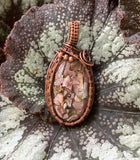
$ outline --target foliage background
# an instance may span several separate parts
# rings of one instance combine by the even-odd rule
[[[101,0],[97,1],[89,0],[78,1],[72,0],[55,0],[54,6],[52,1],[30,0],[0,0],[0,60],[2,64],[0,70],[1,97],[0,100],[0,159],[4,160],[8,159],[13,160],[19,159],[36,160],[50,159],[83,160],[139,160],[140,154],[140,114],[139,110],[140,106],[140,56],[139,49],[140,37],[139,39],[140,23],[139,14],[140,8],[139,1],[111,0]],[[93,110],[86,121],[82,124],[76,127],[69,127],[61,126],[56,123],[43,122],[39,115],[33,115],[28,112],[18,109],[15,105],[21,108],[25,108],[34,113],[38,111],[45,104],[44,97],[44,83],[47,66],[55,53],[51,53],[61,46],[63,41],[67,41],[68,23],[70,20],[80,20],[74,15],[79,14],[76,8],[81,9],[83,24],[81,24],[78,47],[82,49],[86,48],[91,52],[95,65],[94,69],[96,94]],[[11,31],[15,21],[19,20],[24,13],[31,7],[35,5],[40,6],[45,3],[46,4],[50,3],[50,6],[44,5],[39,9],[35,7],[31,10],[29,10],[19,23],[15,24],[16,27]],[[52,120],[46,108],[44,118]],[[56,24],[56,20],[48,17],[61,14]],[[7,59],[3,49],[6,37],[10,33],[7,39],[5,52],[7,55]],[[21,53],[20,47],[24,47],[24,45],[29,47]],[[36,18],[36,22],[28,26],[28,22],[33,20]],[[32,33],[41,29],[41,31],[35,37]],[[32,13],[38,13],[36,17],[32,17]],[[72,12],[69,14],[66,12],[68,9]],[[67,16],[68,22],[63,21]],[[63,15],[62,9],[66,8]],[[95,23],[90,23],[92,18]],[[61,29],[60,24],[65,24]],[[44,20],[42,28],[41,26],[42,20]],[[27,33],[31,33],[29,36],[27,39]],[[39,28],[34,27],[35,25]]]

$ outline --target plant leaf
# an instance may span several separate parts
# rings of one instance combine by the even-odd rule
[[[120,27],[124,35],[126,42],[133,43],[140,43],[140,27],[139,29],[140,24],[140,20],[139,13],[140,12],[139,1],[135,0],[135,1],[130,0],[130,1],[121,0],[120,3],[120,11],[118,13],[120,14],[121,20]]]
[[[8,56],[7,61],[1,65],[0,71],[1,93],[10,99],[12,103],[2,97],[1,102],[1,115],[3,115],[1,122],[2,125],[0,158],[3,159],[21,159],[38,160],[49,159],[86,160],[96,159],[111,160],[115,159],[126,160],[138,160],[140,155],[140,123],[139,119],[140,113],[140,85],[139,81],[140,77],[140,70],[139,43],[126,44],[119,28],[120,20],[119,16],[117,2],[104,0],[92,1],[75,0],[65,1],[56,0],[54,4],[44,5],[41,7],[33,7],[15,24],[13,29],[7,39],[6,44],[5,51]],[[62,43],[67,41],[68,33],[68,21],[80,21],[80,27],[78,48],[83,49],[88,49],[91,53],[95,66],[93,69],[94,73],[96,91],[95,102],[92,111],[87,119],[82,124],[75,127],[67,127],[54,123],[43,122],[38,115],[32,115],[29,113],[39,113],[46,108],[46,119],[51,119],[45,103],[44,92],[44,87],[46,71],[49,64],[55,53],[55,50],[62,46]],[[28,110],[29,112],[19,110],[12,105],[15,104],[18,108]],[[11,112],[11,118],[8,116]]]

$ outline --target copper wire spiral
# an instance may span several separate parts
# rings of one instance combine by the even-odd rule
[[[79,55],[80,59],[81,62],[89,66],[94,66],[94,63],[93,65],[92,60],[90,55],[87,51],[86,48],[85,50],[81,51]]]
[[[69,38],[68,45],[70,46],[73,45],[71,46],[76,46],[78,41],[79,27],[79,22],[70,22],[69,28],[70,26],[69,33]],[[93,64],[89,53],[87,53],[87,50],[82,50],[84,51],[81,51],[79,55],[80,59],[81,62],[89,66],[93,66],[95,64]]]

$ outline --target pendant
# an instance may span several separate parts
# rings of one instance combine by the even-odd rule
[[[95,91],[93,73],[92,68],[93,64],[89,53],[85,50],[80,51],[80,50],[76,48],[77,42],[78,42],[79,26],[79,22],[73,21],[74,22],[70,22],[69,31],[69,39],[68,43],[63,43],[63,45],[60,49],[56,51],[56,54],[52,60],[48,68],[46,77],[45,88],[45,97],[47,106],[50,112],[55,119],[61,124],[67,125],[68,126],[72,126],[80,123],[86,118],[90,111],[92,107],[94,99],[94,89]]]

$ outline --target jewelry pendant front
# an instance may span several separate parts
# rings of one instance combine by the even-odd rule
[[[49,110],[52,115],[59,123],[64,124],[68,126],[72,126],[81,122],[86,118],[92,107],[93,102],[94,98],[94,84],[91,59],[89,54],[85,51],[87,50],[79,51],[74,45],[77,43],[78,39],[78,35],[77,33],[79,29],[79,23],[77,22],[71,22],[70,25],[70,32],[69,43],[64,43],[62,47],[57,51],[55,52],[57,53],[50,63],[47,73],[45,87],[45,95],[47,106]],[[73,40],[72,34],[75,38]]]

